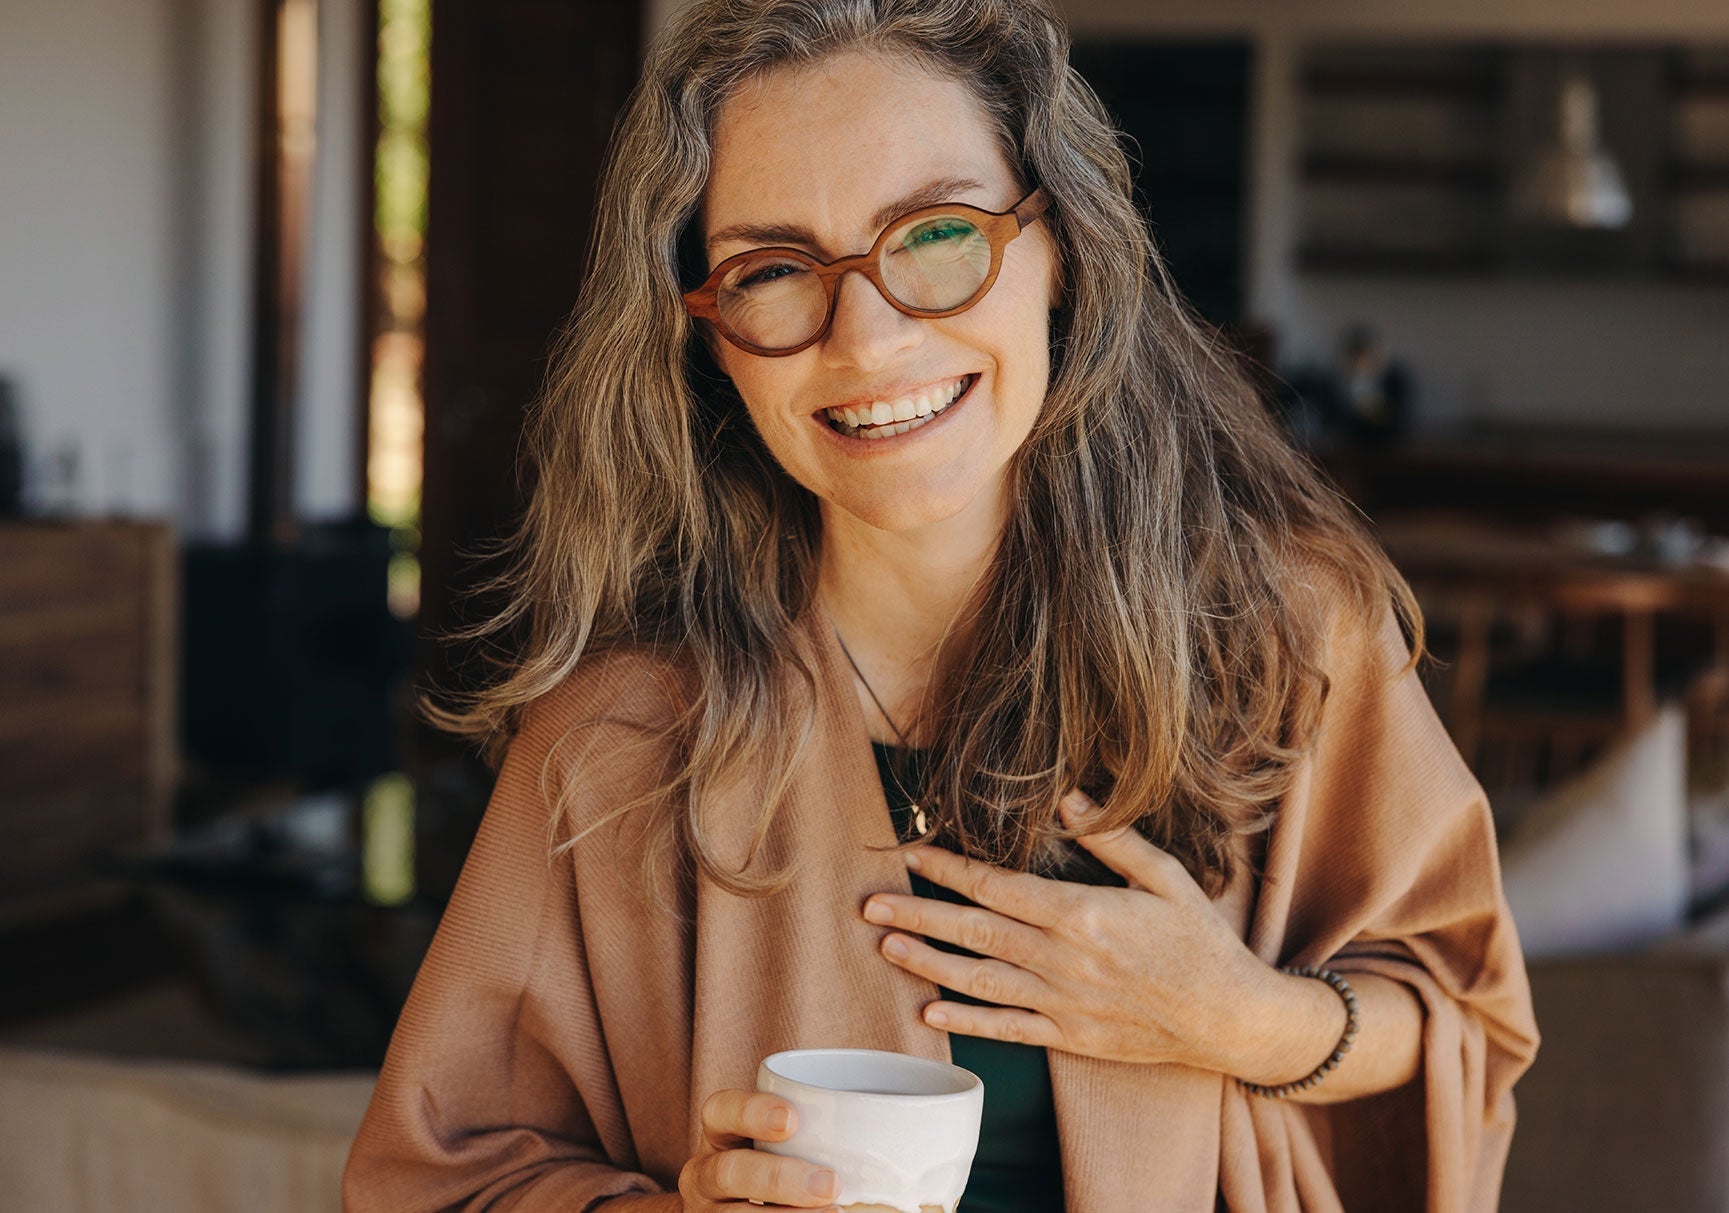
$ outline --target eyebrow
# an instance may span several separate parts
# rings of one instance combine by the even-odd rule
[[[986,186],[971,178],[947,176],[938,178],[907,194],[884,205],[872,216],[871,227],[878,233],[897,217],[910,211],[952,199],[955,195],[985,190]],[[708,249],[728,241],[742,241],[761,245],[800,244],[826,252],[815,234],[807,228],[796,224],[747,222],[731,225],[712,234],[705,240]]]

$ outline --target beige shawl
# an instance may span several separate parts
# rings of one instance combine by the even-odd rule
[[[665,673],[638,655],[596,657],[536,706],[513,743],[466,865],[397,1028],[344,1177],[346,1210],[486,1209],[582,1213],[610,1194],[671,1190],[698,1141],[698,1107],[718,1087],[752,1087],[758,1059],[780,1049],[826,1046],[875,1047],[948,1060],[948,1038],[918,1018],[936,987],[885,962],[858,908],[872,891],[911,891],[900,858],[867,849],[895,842],[862,714],[819,599],[798,637],[818,673],[816,727],[769,846],[773,862],[797,849],[797,876],[781,894],[757,900],[733,897],[704,880],[681,884],[686,917],[645,910],[635,891],[639,851],[631,823],[595,832],[559,861],[548,862],[546,776],[570,789],[575,824],[651,787],[669,759],[642,727],[668,717]],[[1325,600],[1332,685],[1320,732],[1266,844],[1264,875],[1236,881],[1218,901],[1255,953],[1271,964],[1326,963],[1343,972],[1373,971],[1409,984],[1425,1005],[1421,1076],[1395,1092],[1324,1107],[1252,1097],[1221,1073],[1049,1053],[1069,1213],[1230,1210],[1251,1213],[1344,1209],[1492,1213],[1514,1124],[1513,1083],[1532,1061],[1537,1039],[1523,963],[1503,893],[1486,799],[1438,721],[1414,671],[1394,675],[1408,654],[1390,610],[1371,636],[1337,589]],[[741,856],[759,805],[750,788],[709,807],[723,843]]]

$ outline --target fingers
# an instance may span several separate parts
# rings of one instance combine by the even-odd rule
[[[974,903],[1025,923],[1043,927],[1054,925],[1065,917],[1072,903],[1073,893],[1068,883],[1013,871],[959,855],[939,847],[926,846],[904,852],[908,866],[933,882],[961,893]]]
[[[753,1149],[731,1149],[698,1155],[687,1164],[680,1178],[681,1195],[699,1202],[760,1201],[770,1205],[797,1208],[822,1208],[839,1195],[839,1180],[833,1171],[796,1158],[785,1157]]]
[[[1012,1008],[988,1007],[945,1001],[928,1004],[924,1012],[926,1023],[953,1033],[1017,1043],[1073,1051],[1073,1047],[1056,1023],[1046,1015]]]
[[[704,1144],[710,1150],[725,1150],[750,1146],[752,1140],[785,1141],[796,1128],[796,1112],[790,1103],[774,1095],[741,1089],[722,1089],[709,1095],[701,1109]]]
[[[742,1089],[727,1089],[714,1092],[703,1102],[701,1116],[704,1150],[687,1162],[680,1175],[679,1188],[688,1208],[752,1208],[725,1202],[758,1201],[774,1207],[822,1208],[839,1194],[839,1179],[832,1170],[802,1160],[752,1148],[752,1141],[786,1141],[796,1129],[796,1111],[789,1102],[776,1096]]]
[[[952,955],[911,937],[891,933],[882,944],[883,955],[892,962],[930,980],[936,984],[994,1004],[1033,1008],[1045,1006],[1051,990],[1041,976],[1007,963],[987,958],[975,959]]]
[[[1048,945],[1042,930],[989,910],[925,898],[875,893],[865,904],[864,915],[868,921],[956,944],[980,956],[990,956],[1027,969],[1040,970]]]

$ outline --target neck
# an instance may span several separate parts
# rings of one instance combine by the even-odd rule
[[[908,731],[907,743],[918,745],[925,730],[911,724],[926,689],[941,672],[936,667],[937,651],[947,637],[951,653],[969,643],[974,625],[966,608],[988,570],[1006,521],[1006,508],[966,510],[955,517],[902,532],[880,530],[824,502],[820,587],[830,615],[846,646],[897,725]]]

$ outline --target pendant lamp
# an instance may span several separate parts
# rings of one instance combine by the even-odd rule
[[[1633,203],[1618,163],[1601,141],[1599,129],[1599,99],[1596,87],[1583,63],[1574,59],[1563,70],[1558,94],[1559,112],[1558,141],[1541,150],[1514,175],[1513,207],[1519,218],[1536,224],[1587,229],[1611,229],[1623,227],[1632,219]]]

